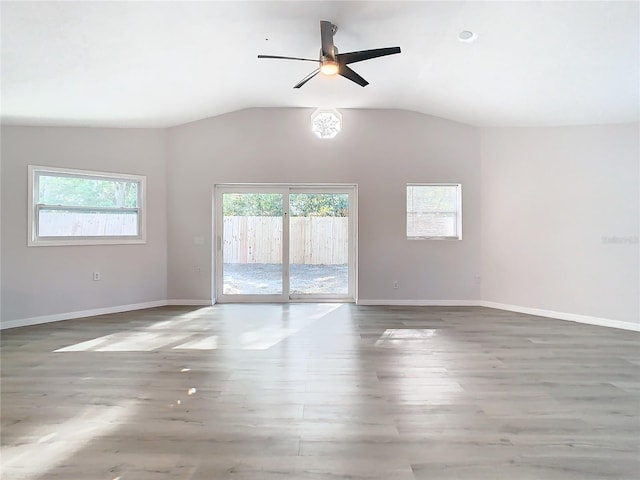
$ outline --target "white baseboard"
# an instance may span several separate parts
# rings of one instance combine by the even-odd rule
[[[374,306],[480,306],[480,300],[411,300],[403,299],[405,300],[391,299],[357,299],[357,305]]]
[[[526,307],[481,300],[414,300],[380,299],[358,299],[357,304],[361,305],[384,306],[479,306],[498,309],[562,320],[570,321],[587,324],[628,330],[635,331],[640,331],[640,324],[637,324],[604,318],[535,308]]]
[[[358,299],[357,304],[365,306],[479,306],[533,315],[594,325],[640,332],[640,324],[584,315],[506,304],[496,302],[475,300],[408,300],[386,299]],[[212,300],[186,299],[171,299],[86,310],[12,320],[0,323],[0,329],[6,329],[73,319],[165,306],[169,305],[174,306],[180,305],[189,306],[210,306],[216,302]]]
[[[156,307],[164,306],[168,303],[164,300],[155,301],[109,307],[86,310],[62,313],[57,314],[34,317],[12,320],[0,323],[0,329],[4,329],[35,325],[79,318],[95,316],[130,311]]]
[[[215,302],[211,300],[186,299],[185,299],[170,299],[166,301],[165,305],[176,306],[212,306]]]
[[[636,331],[640,331],[640,324],[637,324],[604,318],[549,310],[512,305],[488,301],[480,301],[480,306],[539,316],[587,324]]]
[[[181,305],[186,306],[212,306],[212,300],[176,299],[163,300],[124,305],[94,309],[70,312],[12,320],[0,323],[0,330],[19,327],[34,325],[94,316],[159,307],[170,305],[175,306]]]

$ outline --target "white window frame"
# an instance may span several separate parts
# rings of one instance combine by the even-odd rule
[[[119,244],[139,244],[146,243],[146,176],[65,168],[29,165],[28,170],[28,246],[96,245]],[[73,206],[64,206],[65,210],[75,210],[80,211],[89,210],[94,211],[99,210],[107,212],[138,211],[138,235],[132,236],[54,236],[44,237],[38,235],[39,215],[40,210],[44,205],[38,204],[39,184],[39,178],[41,174],[74,177],[98,180],[129,181],[138,183],[138,207],[130,208],[93,207]],[[58,207],[54,205],[46,205],[54,209]]]
[[[405,205],[405,231],[408,240],[462,240],[462,184],[458,183],[407,183],[405,190],[405,202],[407,202],[407,195],[409,187],[441,187],[445,186],[452,187],[456,187],[457,191],[456,216],[456,227],[457,235],[449,236],[429,236],[409,235],[408,228],[408,218],[409,212],[407,203]]]

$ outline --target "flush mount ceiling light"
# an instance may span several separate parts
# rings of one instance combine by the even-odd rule
[[[324,139],[329,138],[333,138],[340,132],[342,125],[342,118],[340,113],[334,109],[318,109],[313,113],[311,117],[312,131],[320,138]]]
[[[464,30],[459,33],[458,37],[459,41],[467,43],[471,43],[477,40],[478,36],[477,34],[469,30]]]

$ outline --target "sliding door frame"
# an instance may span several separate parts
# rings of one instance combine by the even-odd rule
[[[216,303],[249,302],[266,302],[280,303],[288,301],[289,281],[289,265],[286,254],[289,250],[288,237],[285,233],[289,227],[289,192],[288,188],[276,185],[259,185],[239,184],[237,185],[216,185],[214,195],[214,213],[215,263],[214,268],[215,274],[214,279],[216,298]],[[242,193],[252,194],[261,193],[282,195],[282,206],[283,210],[282,225],[283,230],[281,250],[282,265],[281,294],[225,294],[224,290],[223,233],[224,229],[223,224],[224,220],[223,209],[223,194]]]
[[[215,298],[217,303],[272,302],[357,302],[357,273],[358,269],[357,260],[357,184],[215,184],[214,189],[213,214],[213,242],[214,254],[213,277]],[[223,197],[224,193],[273,193],[282,194],[283,202],[282,269],[282,295],[258,294],[224,294],[223,275]],[[290,294],[290,274],[289,269],[290,263],[289,242],[290,234],[289,195],[295,193],[326,193],[347,194],[349,200],[348,223],[348,291],[346,295],[328,294]]]

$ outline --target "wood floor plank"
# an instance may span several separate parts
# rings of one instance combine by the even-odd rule
[[[79,479],[135,480],[158,479],[330,480],[547,479],[551,480],[640,479],[640,334],[477,307],[379,307],[317,304],[263,305],[218,305],[211,307],[165,307],[7,330],[1,335],[1,477],[8,480]]]

